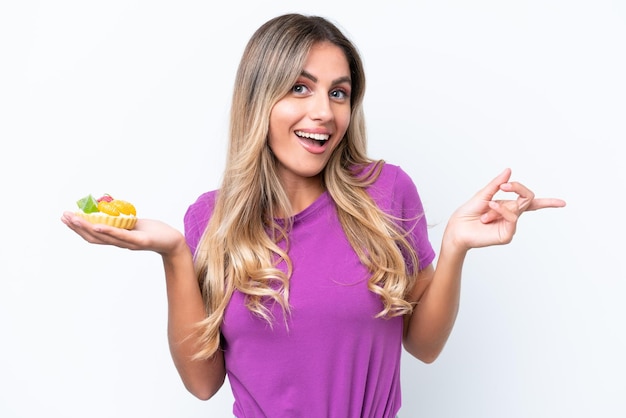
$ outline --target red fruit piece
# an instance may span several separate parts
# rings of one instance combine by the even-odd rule
[[[115,200],[108,194],[104,194],[103,196],[98,199],[97,198],[97,202],[105,201],[106,202],[112,202],[110,201]]]

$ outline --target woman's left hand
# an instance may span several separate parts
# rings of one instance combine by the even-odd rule
[[[526,211],[532,211],[545,208],[556,208],[565,206],[565,201],[555,198],[536,198],[533,192],[521,183],[509,181],[511,174],[511,169],[506,169],[486,186],[472,197],[469,201],[457,209],[450,218],[444,238],[457,248],[465,251],[474,248],[510,243],[515,233],[518,220],[521,214]],[[517,198],[513,200],[493,200],[498,191],[509,192],[517,194]]]

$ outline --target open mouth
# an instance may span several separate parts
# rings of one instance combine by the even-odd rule
[[[330,136],[329,134],[325,134],[311,133],[300,131],[295,131],[295,134],[300,138],[311,142],[317,144],[315,145],[321,146],[325,145],[328,140],[329,140]]]

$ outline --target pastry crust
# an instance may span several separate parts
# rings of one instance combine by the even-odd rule
[[[75,213],[85,219],[91,223],[96,224],[103,224],[111,226],[130,230],[133,229],[137,221],[137,218],[133,216],[113,216],[103,213],[99,212],[89,213],[89,214],[79,211]]]

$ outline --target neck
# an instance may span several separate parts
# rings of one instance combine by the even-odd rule
[[[301,212],[313,203],[325,190],[322,184],[320,176],[308,179],[300,179],[296,182],[284,182],[285,191],[291,204],[293,213],[292,215]]]

